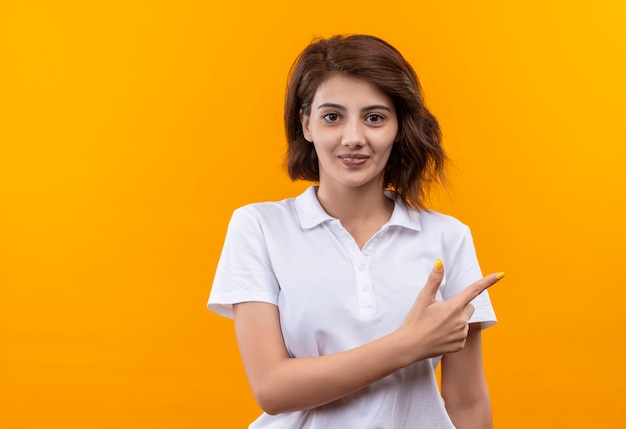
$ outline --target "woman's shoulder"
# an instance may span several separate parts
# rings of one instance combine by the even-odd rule
[[[251,215],[263,217],[272,217],[290,212],[293,208],[295,203],[295,197],[292,197],[277,201],[269,201],[248,203],[233,210],[235,214]]]
[[[451,215],[432,210],[420,210],[418,213],[420,223],[424,229],[434,229],[432,228],[456,231],[463,231],[469,228],[467,225],[457,218]]]
[[[280,219],[286,216],[290,217],[297,216],[298,211],[308,211],[317,201],[314,187],[309,187],[304,192],[297,196],[288,197],[281,200],[259,202],[249,203],[238,208],[234,211],[236,215],[241,215],[254,216],[265,219]]]
[[[293,222],[297,220],[296,201],[298,197],[291,197],[280,200],[274,201],[255,202],[246,204],[235,209],[232,215],[231,223],[254,223],[265,227],[285,225]]]

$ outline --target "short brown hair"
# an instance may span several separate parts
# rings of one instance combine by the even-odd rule
[[[398,117],[399,133],[384,171],[384,186],[394,190],[404,203],[419,209],[424,208],[424,199],[430,185],[435,182],[444,180],[443,170],[446,157],[441,144],[441,133],[438,122],[424,105],[421,87],[414,69],[393,46],[378,38],[366,35],[339,36],[314,40],[298,57],[292,66],[286,94],[284,117],[288,142],[288,149],[286,162],[288,174],[292,180],[302,179],[312,181],[319,181],[319,166],[314,146],[304,138],[299,114],[309,115],[312,101],[318,86],[335,74],[343,74],[367,81],[385,92],[393,101]]]

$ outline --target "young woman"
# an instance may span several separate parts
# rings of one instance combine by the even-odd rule
[[[209,308],[233,319],[241,355],[254,396],[265,413],[252,423],[251,428],[491,428],[490,400],[482,365],[481,330],[497,321],[485,289],[503,277],[503,272],[482,277],[468,227],[448,216],[425,209],[423,200],[429,185],[443,177],[444,157],[437,120],[425,108],[416,73],[396,49],[378,38],[361,35],[316,40],[301,53],[292,70],[286,98],[285,118],[288,140],[287,168],[291,178],[318,182],[298,197],[276,202],[252,204],[235,210],[231,220],[209,300]],[[433,371],[441,360],[441,395]]]

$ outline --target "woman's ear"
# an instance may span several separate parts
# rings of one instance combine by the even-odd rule
[[[309,142],[313,142],[309,128],[310,122],[310,117],[309,115],[305,115],[302,109],[301,109],[299,113],[300,121],[304,138]]]

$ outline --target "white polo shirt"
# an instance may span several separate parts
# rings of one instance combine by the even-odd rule
[[[232,304],[250,301],[266,302],[279,306],[281,327],[287,349],[293,358],[320,356],[340,352],[375,340],[394,331],[400,326],[427,278],[436,259],[441,257],[445,266],[445,274],[437,299],[446,300],[456,295],[473,282],[482,277],[469,228],[454,218],[432,211],[414,211],[397,200],[390,220],[360,249],[338,220],[327,214],[317,200],[316,187],[311,186],[300,196],[277,202],[251,204],[235,210],[231,219],[207,307],[220,314],[232,318]],[[400,370],[352,395],[322,407],[274,416],[263,414],[249,428],[309,428],[313,429],[352,428],[454,428],[439,393],[434,372],[439,359],[429,359]],[[497,321],[486,290],[472,302],[476,310],[469,322],[481,322],[484,329]]]

